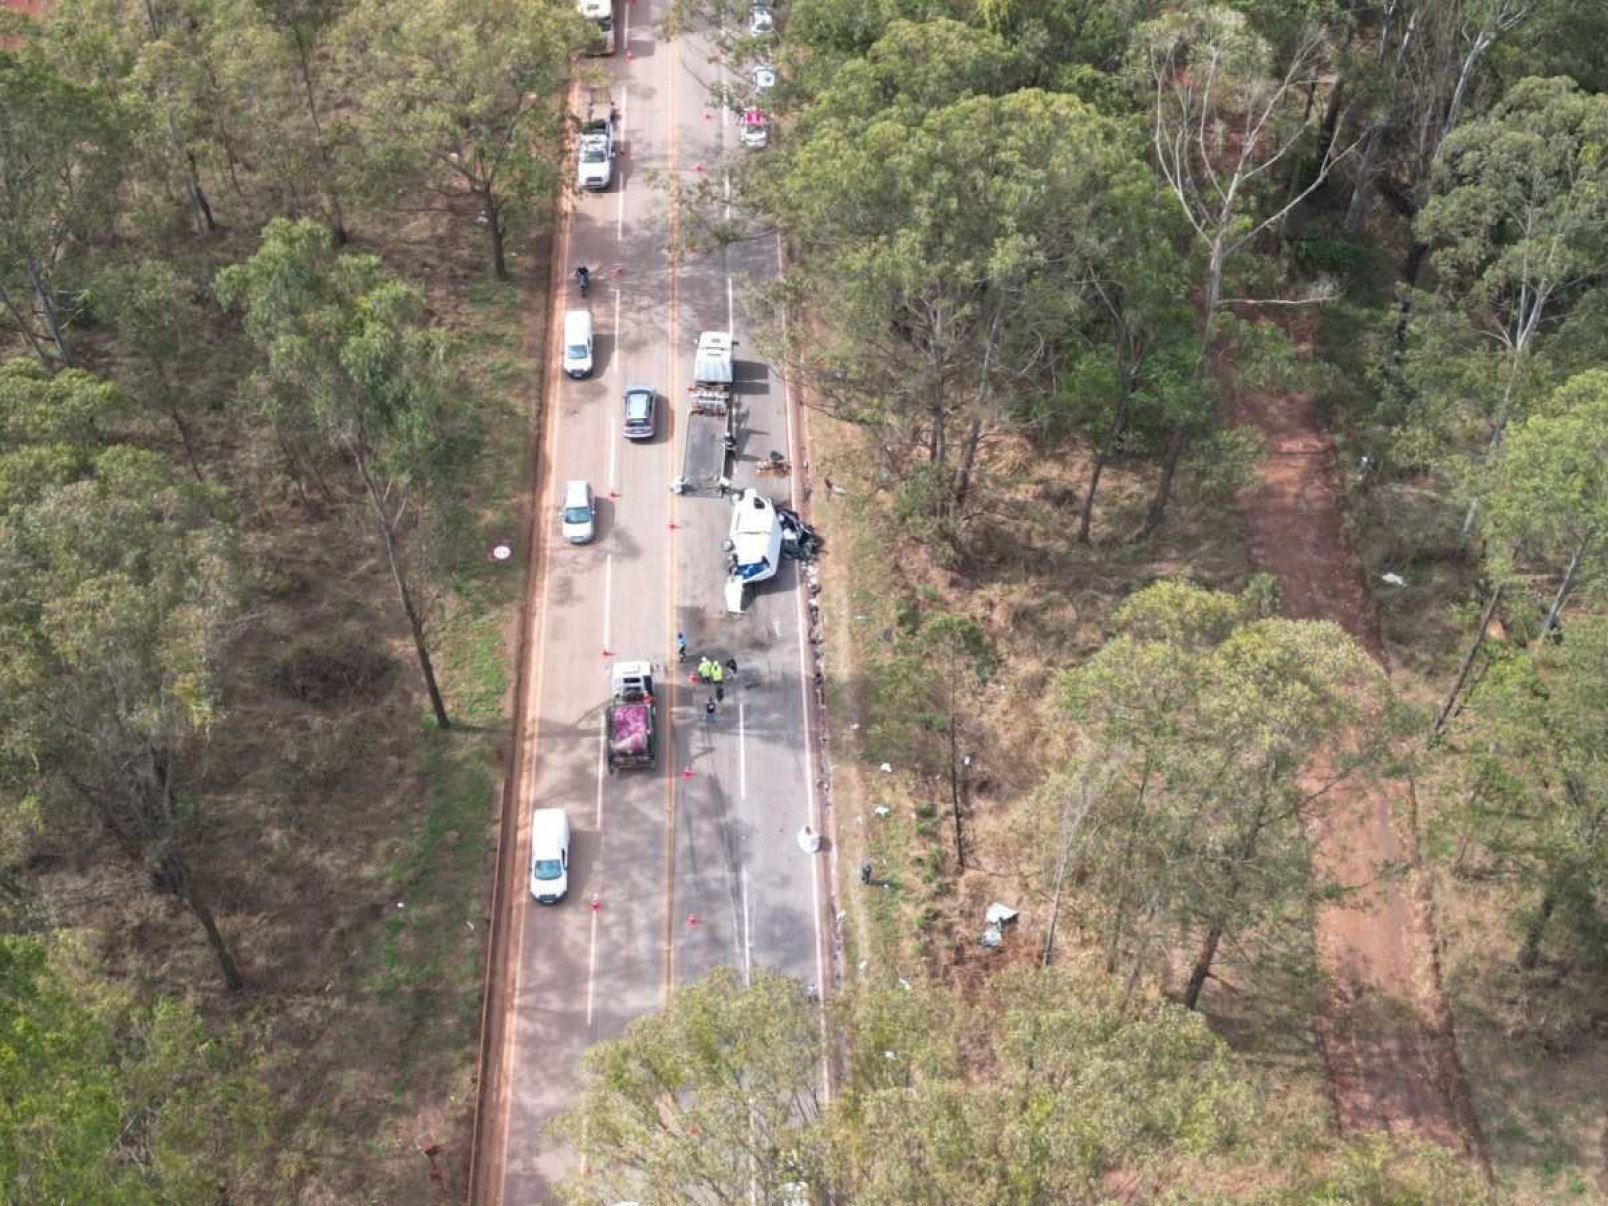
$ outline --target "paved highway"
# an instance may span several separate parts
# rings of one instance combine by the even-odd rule
[[[668,486],[679,473],[685,393],[698,331],[730,328],[738,341],[737,388],[745,414],[735,481],[753,484],[753,467],[775,448],[794,461],[789,398],[764,365],[749,359],[753,330],[741,308],[747,283],[775,275],[778,249],[772,238],[672,259],[676,230],[665,182],[722,179],[723,166],[744,153],[732,118],[709,101],[722,69],[699,36],[663,42],[654,33],[655,3],[619,4],[621,49],[603,64],[619,115],[622,152],[611,191],[576,197],[561,255],[592,270],[590,297],[583,303],[571,282],[555,308],[591,307],[597,335],[595,376],[575,382],[551,371],[539,507],[548,529],[537,575],[525,723],[516,770],[521,799],[520,880],[507,886],[514,910],[508,948],[514,967],[499,1062],[504,1091],[483,1134],[501,1173],[485,1179],[480,1197],[509,1205],[553,1200],[552,1182],[576,1168],[575,1158],[544,1127],[571,1099],[583,1050],[660,1006],[671,988],[719,965],[777,968],[810,983],[822,983],[824,859],[802,853],[795,836],[806,820],[820,829],[808,755],[802,589],[790,561],[739,618],[723,614],[722,589],[729,504],[711,496],[674,496]],[[656,770],[606,774],[603,739],[610,656],[652,659],[660,670],[661,752]],[[529,812],[536,805],[566,807],[574,832],[569,900],[538,907],[526,892]],[[674,637],[684,631],[692,651],[736,657],[740,672],[713,720],[703,714],[707,693],[676,671]],[[597,541],[574,548],[556,539],[558,490],[571,477],[589,477],[599,497]],[[653,441],[626,441],[621,434],[623,389],[641,382],[660,390],[659,433]],[[787,501],[793,481],[760,478],[770,496]]]

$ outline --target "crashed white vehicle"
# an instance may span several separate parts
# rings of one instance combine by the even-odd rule
[[[728,613],[740,614],[745,608],[749,588],[774,576],[780,563],[783,537],[782,525],[773,502],[753,488],[739,492],[734,500],[728,538],[723,547],[727,554],[727,577],[725,589],[725,602]]]
[[[725,585],[725,603],[728,614],[740,614],[745,610],[750,588],[774,577],[783,558],[812,560],[821,552],[822,542],[819,536],[796,512],[777,505],[754,488],[747,488],[735,494],[728,537],[723,546],[727,559],[727,577]]]

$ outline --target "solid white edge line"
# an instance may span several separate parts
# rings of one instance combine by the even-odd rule
[[[612,598],[612,553],[607,553],[605,559],[605,571],[602,640],[602,648],[606,651],[610,649]]]
[[[617,241],[623,241],[623,230],[625,215],[625,201],[626,181],[624,176],[620,174],[617,189],[617,224],[616,233]],[[623,133],[626,122],[626,105],[628,94],[628,87],[622,82],[620,88],[620,102],[617,109],[619,115],[616,135],[618,139]],[[630,4],[626,8],[628,18]],[[616,331],[618,331],[618,322],[616,322]]]
[[[747,801],[746,778],[746,747],[745,704],[739,699],[737,713],[738,717],[739,755],[739,799]]]
[[[726,280],[726,290],[728,315],[727,328],[728,332],[735,332],[734,301],[734,284],[731,275],[727,273]]]
[[[806,783],[806,820],[817,833],[825,833],[816,793],[814,717],[811,706],[810,685],[813,680],[808,657],[809,622],[805,599],[807,591],[801,589],[794,592],[799,624],[800,687],[806,744],[804,760],[804,775]],[[831,1101],[831,1086],[826,1027],[826,998],[829,981],[825,938],[822,926],[820,866],[811,855],[811,885],[816,942],[817,996],[822,1037],[821,1069],[823,1101]],[[798,444],[795,431],[795,419],[788,382],[783,377],[781,381],[787,425],[789,459],[802,471],[797,454]],[[790,479],[790,503],[797,508],[798,478],[797,473]],[[781,270],[781,244],[777,240],[778,271]],[[782,316],[784,344],[787,338],[785,309]],[[798,571],[801,583],[803,574],[801,565]]]

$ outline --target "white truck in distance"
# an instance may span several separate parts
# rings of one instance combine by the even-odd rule
[[[693,374],[693,394],[700,400],[726,402],[729,398],[734,378],[732,353],[733,341],[730,331],[705,331],[700,334],[695,355]]]
[[[588,55],[613,55],[615,48],[615,37],[613,19],[613,0],[577,0],[577,8],[580,14],[594,26],[596,32],[587,50]]]

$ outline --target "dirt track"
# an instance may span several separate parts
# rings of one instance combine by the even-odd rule
[[[1394,780],[1374,785],[1352,784],[1339,796],[1334,821],[1318,836],[1317,859],[1332,876],[1349,885],[1376,884],[1344,907],[1328,907],[1320,914],[1317,937],[1321,960],[1330,979],[1327,1010],[1316,1022],[1342,1132],[1370,1129],[1411,1132],[1484,1161],[1483,1148],[1456,1048],[1450,1012],[1440,981],[1432,904],[1422,884],[1413,837],[1415,804],[1410,780]],[[1345,526],[1334,447],[1309,396],[1239,395],[1223,374],[1229,421],[1256,426],[1268,444],[1257,484],[1240,492],[1255,564],[1280,579],[1285,612],[1293,618],[1331,619],[1357,638],[1388,670],[1378,618],[1364,587],[1362,562]],[[1392,865],[1409,867],[1406,877],[1380,881],[1381,870]]]

